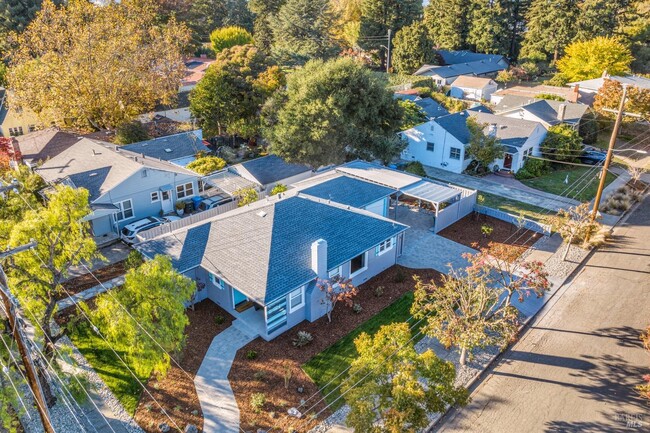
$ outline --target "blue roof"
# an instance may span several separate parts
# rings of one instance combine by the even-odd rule
[[[185,132],[121,146],[119,150],[124,150],[144,155],[147,157],[159,159],[167,161],[193,156],[200,152],[209,152],[209,148],[203,144],[200,134],[196,131]]]
[[[435,118],[446,115],[450,114],[441,104],[429,97],[414,101],[416,105],[417,105],[426,113],[427,117],[431,118]]]
[[[458,51],[438,50],[438,53],[441,57],[445,65],[451,65],[455,64],[486,60],[488,61],[497,62],[505,58],[504,56],[497,54],[490,54],[476,53],[469,51],[463,51],[465,50]]]
[[[388,196],[396,192],[396,190],[372,183],[346,176],[341,176],[300,191],[311,196],[358,208],[362,208]]]
[[[266,156],[243,162],[239,164],[255,178],[259,184],[264,185],[272,184],[311,170],[311,168],[305,164],[288,163],[276,155],[271,154]],[[237,171],[237,165],[233,168]]]

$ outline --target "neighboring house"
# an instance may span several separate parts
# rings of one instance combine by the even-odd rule
[[[202,140],[202,130],[184,132],[126,145],[119,147],[120,151],[127,151],[168,162],[184,167],[196,159],[196,155],[200,152],[208,153],[211,151]]]
[[[587,112],[591,110],[589,106],[584,104],[564,102],[540,99],[541,100],[528,101],[525,104],[517,105],[522,102],[520,97],[512,96],[505,96],[495,108],[495,113],[501,116],[538,122],[542,123],[547,129],[552,126],[563,123],[578,128],[581,121]]]
[[[509,66],[509,62],[504,56],[492,54],[482,54],[465,51],[453,51],[439,50],[438,53],[441,57],[444,63],[442,66],[434,65],[424,65],[413,74],[415,75],[431,77],[435,84],[439,86],[450,85],[460,76],[465,75],[484,77],[494,77],[500,70],[506,70]]]
[[[287,163],[281,158],[275,155],[268,155],[262,157],[243,162],[230,167],[229,170],[250,181],[258,185],[260,190],[264,190],[268,193],[278,184],[289,185],[308,178],[312,176],[312,170],[309,166],[302,164]]]
[[[472,160],[465,148],[469,143],[470,135],[467,125],[468,116],[473,116],[478,122],[487,124],[485,133],[495,135],[500,139],[506,150],[504,158],[494,161],[490,166],[515,172],[523,166],[526,157],[530,155],[539,155],[539,147],[546,135],[546,130],[541,123],[494,115],[494,114],[468,110],[432,120],[400,133],[402,137],[408,141],[408,146],[402,153],[402,159],[409,161],[416,160],[425,165],[443,169],[457,173],[464,171]]]
[[[22,161],[30,167],[34,167],[47,160],[56,156],[84,138],[80,136],[69,132],[62,131],[55,127],[49,128],[35,131],[27,134],[18,136],[13,139],[22,156]]]
[[[540,99],[539,95],[552,95],[563,99],[568,102],[577,102],[582,98],[577,87],[571,88],[542,85],[537,85],[532,87],[522,86],[514,86],[509,88],[505,88],[497,91],[492,94],[489,100],[492,104],[499,104],[505,96],[515,97],[519,97],[523,100],[531,100]]]
[[[202,55],[199,57],[193,57],[185,60],[185,64],[186,68],[185,75],[181,82],[181,87],[179,92],[187,92],[193,89],[196,85],[203,77],[209,66],[215,62],[215,59],[209,59],[206,55]]]
[[[431,119],[449,114],[449,112],[439,103],[430,97],[422,98],[416,92],[415,94],[408,91],[402,91],[400,92],[394,92],[394,98],[397,99],[411,101],[420,107],[427,117],[429,119]]]
[[[5,137],[17,137],[35,131],[41,127],[41,123],[35,114],[24,110],[18,110],[10,108],[7,104],[7,90],[0,86],[0,136]]]
[[[463,75],[456,79],[451,86],[450,95],[455,98],[473,100],[479,101],[484,100],[489,100],[491,95],[498,90],[498,84],[493,80],[489,78],[476,77]]]
[[[569,83],[566,85],[574,88],[578,88],[580,92],[583,92],[595,94],[599,92],[600,88],[604,85],[606,79],[617,81],[622,84],[626,84],[632,87],[636,87],[642,89],[650,90],[650,78],[635,75],[621,76],[610,76],[605,72],[602,77],[589,80]]]
[[[135,246],[148,258],[161,254],[170,256],[175,269],[202,284],[194,300],[210,299],[266,340],[270,340],[305,320],[314,321],[326,314],[325,296],[318,286],[318,281],[337,277],[350,278],[353,284],[358,286],[394,264],[402,251],[403,233],[408,227],[369,212],[304,195],[295,191],[241,208]]]
[[[173,212],[176,200],[187,200],[199,193],[199,175],[172,163],[125,150],[113,145],[84,138],[43,163],[35,171],[51,184],[62,183],[78,188],[86,188],[89,192],[89,200],[93,213],[86,218],[90,222],[92,231],[95,236],[102,236],[112,233],[118,233],[122,227],[141,218]]]

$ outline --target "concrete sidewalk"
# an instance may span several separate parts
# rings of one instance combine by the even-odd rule
[[[57,302],[57,309],[60,311],[78,303],[78,302],[90,299],[102,293],[115,287],[123,285],[125,281],[125,276],[120,276],[102,283],[63,299]]]

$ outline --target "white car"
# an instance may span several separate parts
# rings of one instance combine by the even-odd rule
[[[131,244],[135,242],[137,234],[140,232],[145,231],[158,226],[164,223],[178,220],[181,218],[172,216],[166,217],[156,217],[152,216],[137,221],[127,225],[121,230],[121,237],[124,242]]]

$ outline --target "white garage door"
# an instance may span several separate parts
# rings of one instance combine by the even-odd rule
[[[369,211],[377,214],[382,216],[386,216],[385,213],[386,208],[385,204],[386,202],[386,198],[384,198],[369,205],[364,208]]]

